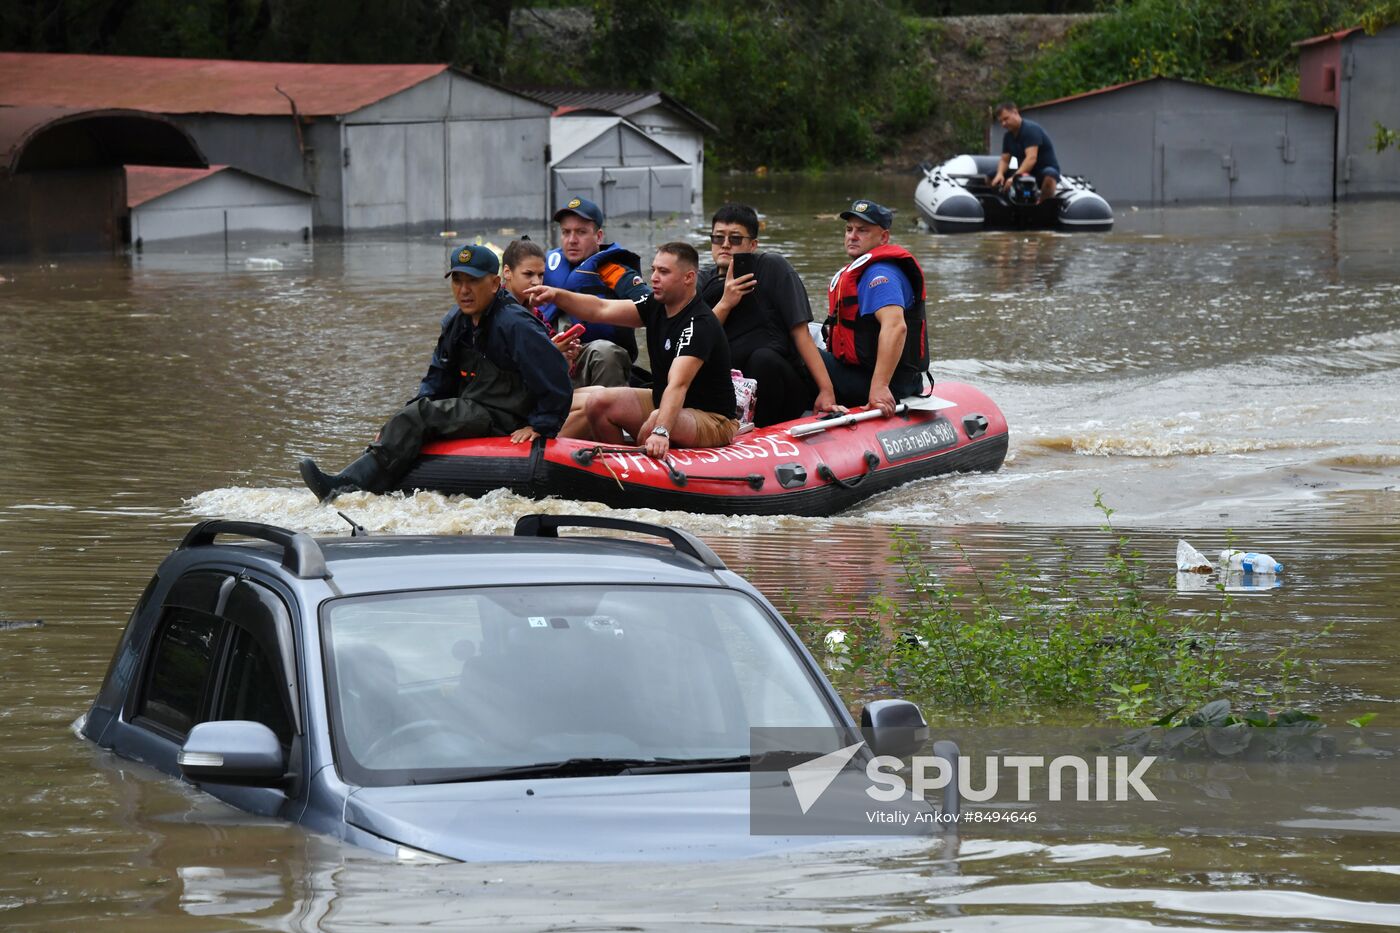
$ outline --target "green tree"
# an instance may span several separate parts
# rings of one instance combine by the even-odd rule
[[[1289,94],[1296,90],[1297,53],[1292,43],[1357,22],[1365,5],[1361,0],[1114,0],[1105,7],[1105,15],[1075,29],[1066,43],[1026,63],[1010,82],[1009,95],[1023,103],[1051,99],[1123,82],[1159,76],[1180,78],[1234,88]]]

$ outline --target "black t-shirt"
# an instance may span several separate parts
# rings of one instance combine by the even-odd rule
[[[1027,149],[1032,146],[1038,147],[1036,163],[1032,168],[1033,172],[1046,168],[1054,168],[1058,171],[1059,165],[1053,144],[1044,129],[1036,122],[1023,118],[1018,133],[1004,132],[1001,151],[1016,157],[1018,166],[1024,163]]]
[[[697,294],[675,317],[667,318],[665,304],[650,295],[637,303],[637,310],[646,328],[646,338],[653,378],[653,402],[658,408],[667,383],[671,363],[678,356],[696,356],[704,361],[688,389],[683,407],[717,413],[729,418],[735,418],[736,404],[732,378],[729,347],[720,323],[711,310]]]
[[[813,321],[809,298],[799,276],[784,257],[777,253],[760,252],[756,254],[754,273],[758,284],[728,315],[723,325],[734,363],[740,369],[744,368],[753,352],[767,346],[794,362],[800,361],[791,337],[792,327]],[[725,277],[716,267],[709,267],[700,273],[697,293],[713,308],[723,297]]]

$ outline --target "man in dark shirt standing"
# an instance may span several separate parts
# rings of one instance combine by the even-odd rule
[[[819,412],[837,409],[831,381],[807,325],[813,320],[808,296],[798,275],[785,258],[775,252],[758,252],[759,217],[751,206],[726,203],[712,216],[711,253],[715,265],[700,272],[697,292],[724,326],[734,366],[759,383],[753,423],[760,428],[796,418],[810,407]],[[735,275],[734,255],[753,255],[753,271]]]
[[[991,180],[991,186],[1010,188],[1014,177],[1007,174],[1011,157],[1017,158],[1016,174],[1033,176],[1040,185],[1040,200],[1045,201],[1053,197],[1061,174],[1053,144],[1045,130],[1036,122],[1022,118],[1015,103],[1006,102],[998,105],[993,114],[1004,130],[1002,152],[996,174]]]
[[[468,244],[453,252],[448,274],[457,306],[443,318],[440,337],[416,398],[386,423],[365,453],[337,475],[324,474],[310,457],[298,464],[303,481],[323,503],[346,491],[363,490],[378,493],[389,489],[408,471],[424,443],[433,439],[508,436],[512,443],[525,443],[539,436],[556,436],[568,412],[572,392],[566,358],[552,345],[543,322],[500,289],[499,262],[490,248]]]
[[[721,324],[695,291],[700,257],[688,243],[672,242],[659,246],[652,264],[651,295],[634,301],[611,300],[540,285],[530,290],[532,304],[550,303],[578,319],[627,327],[644,326],[654,385],[649,390],[624,387],[594,389],[587,397],[584,416],[594,439],[609,443],[622,443],[624,430],[642,442],[650,456],[663,458],[670,447],[716,447],[730,444],[738,429],[729,349]]]

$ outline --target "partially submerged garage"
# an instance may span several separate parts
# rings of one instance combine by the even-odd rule
[[[164,115],[184,127],[209,159],[315,195],[316,231],[445,229],[491,220],[547,221],[549,106],[442,64],[347,65],[0,52],[0,104],[131,108]]]
[[[584,197],[600,205],[607,217],[644,215],[650,219],[659,215],[690,213],[695,196],[692,166],[620,116],[573,114],[555,118],[551,125],[553,204],[562,206],[572,197]]]
[[[0,107],[0,218],[0,254],[116,251],[124,246],[127,199],[125,165],[131,163],[192,169],[208,168],[204,155],[189,134],[169,120],[157,115],[121,109],[79,110],[60,107]]]
[[[212,236],[250,238],[309,239],[313,222],[313,198],[309,193],[226,166],[217,165],[204,169],[166,168],[147,166],[127,166],[127,203],[130,210],[130,241],[138,248],[163,241]]]
[[[1023,116],[1040,123],[1051,137],[1064,174],[1085,176],[1114,206],[1267,201],[1328,204],[1333,198],[1333,110],[1316,104],[1214,87],[1189,81],[1156,77],[1020,108]],[[990,151],[999,153],[1003,130],[994,123],[989,129]]]

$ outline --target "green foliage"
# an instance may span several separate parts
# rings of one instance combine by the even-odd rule
[[[921,559],[913,539],[900,535],[895,542],[901,585],[910,594],[896,603],[884,597],[838,623],[839,641],[830,622],[806,620],[798,624],[805,640],[831,661],[833,679],[846,698],[866,700],[895,692],[944,711],[1009,707],[1032,716],[1050,707],[1094,707],[1123,720],[1141,722],[1156,711],[1200,704],[1244,671],[1228,669],[1223,634],[1231,613],[1228,601],[1214,612],[1181,619],[1148,598],[1146,567],[1125,536],[1116,535],[1108,522],[1113,511],[1098,501],[1112,545],[1101,566],[1081,571],[1065,547],[1058,567],[1048,576],[1034,562],[1004,566],[991,582],[976,576],[974,593],[958,591],[937,578]]]
[[[890,4],[857,0],[760,0],[747,4],[701,0],[647,0],[641,3],[598,0],[594,9],[599,32],[592,68],[609,82],[632,87],[659,87],[692,107],[719,127],[712,160],[719,166],[805,168],[869,159],[883,149],[896,135],[926,121],[936,105],[931,67],[915,35]]]
[[[608,87],[644,88],[663,86],[673,63],[672,58],[681,42],[679,24],[683,23],[682,12],[690,4],[685,0],[592,0],[597,37],[589,57],[589,74],[595,84]]]
[[[1359,18],[1359,23],[1368,35],[1373,35],[1385,28],[1400,21],[1400,0],[1380,0],[1362,12]]]
[[[1400,148],[1400,131],[1389,128],[1378,122],[1375,122],[1375,136],[1372,142],[1373,148],[1378,154],[1391,147]]]
[[[491,77],[500,73],[511,6],[507,0],[472,3],[467,0],[141,0],[90,0],[86,2],[28,3],[0,11],[0,48],[33,51],[354,63],[449,62]]]
[[[1150,727],[1124,736],[1121,746],[1145,755],[1179,758],[1230,758],[1271,761],[1319,758],[1336,753],[1332,741],[1319,733],[1324,726],[1318,716],[1296,709],[1273,711],[1256,708],[1235,715],[1229,701],[1221,699],[1206,704],[1193,713],[1183,715],[1177,710],[1154,721]]]
[[[1252,0],[1248,2],[1222,2],[1218,0],[1112,0],[1105,6],[1106,15],[1074,29],[1065,44],[1034,58],[1013,77],[1007,93],[1017,102],[1028,103],[1066,96],[1114,84],[1158,76],[1174,77],[1240,89],[1286,93],[1297,69],[1297,51],[1291,43],[1336,29],[1339,24],[1355,25],[1365,6],[1364,0]]]

